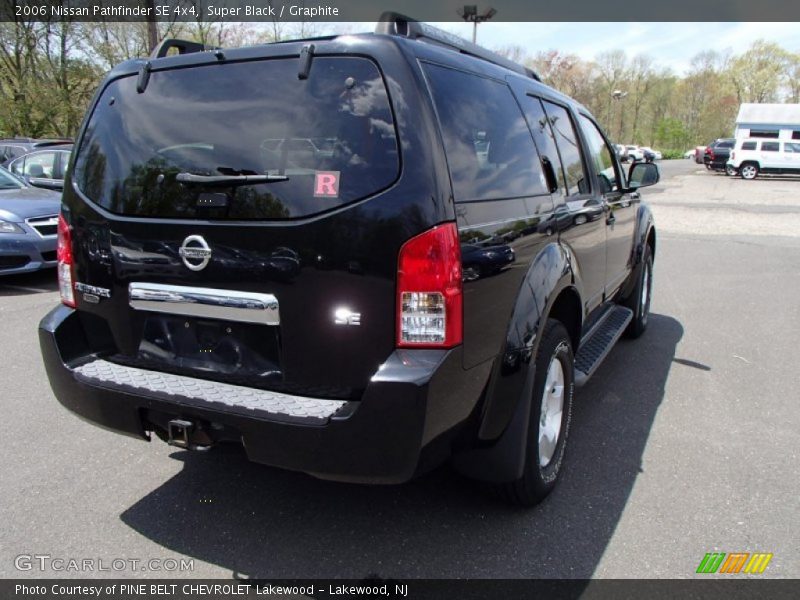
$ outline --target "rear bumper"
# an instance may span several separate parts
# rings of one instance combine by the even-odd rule
[[[0,276],[30,272],[49,267],[55,267],[57,263],[55,255],[57,242],[56,238],[39,238],[32,234],[18,235],[4,234],[0,235]]]
[[[222,433],[219,439],[241,441],[249,458],[255,462],[309,473],[323,478],[366,483],[400,483],[414,476],[427,445],[446,432],[454,432],[475,405],[467,400],[469,393],[459,383],[473,378],[463,377],[461,349],[397,351],[376,372],[361,399],[323,421],[299,422],[206,405],[192,405],[168,394],[144,393],[131,386],[115,388],[87,380],[81,366],[95,359],[89,351],[79,313],[61,305],[49,313],[39,324],[39,338],[45,366],[55,396],[61,404],[84,419],[109,430],[148,440],[150,431],[162,428],[165,421],[177,418],[201,422]],[[477,401],[482,383],[479,387],[472,397]]]

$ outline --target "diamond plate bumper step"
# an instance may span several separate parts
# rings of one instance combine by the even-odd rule
[[[609,310],[582,340],[579,350],[575,356],[575,385],[580,386],[584,385],[595,372],[623,333],[633,317],[633,313],[630,309],[620,306],[615,306]]]
[[[346,406],[348,401],[310,398],[257,389],[120,365],[104,360],[95,360],[73,369],[76,379],[87,384],[164,401],[188,408],[192,407],[234,413],[261,419],[311,425],[323,425]]]

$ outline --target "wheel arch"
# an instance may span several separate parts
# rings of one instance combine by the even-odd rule
[[[574,284],[574,277],[567,252],[561,245],[554,243],[545,248],[532,263],[520,289],[514,311],[509,323],[507,338],[503,351],[495,360],[487,386],[474,446],[455,455],[453,459],[454,467],[465,475],[485,481],[499,482],[512,481],[520,477],[525,461],[525,442],[528,432],[534,376],[534,361],[546,319],[552,318],[561,321],[567,330],[575,350],[580,337],[583,317],[581,297]]]

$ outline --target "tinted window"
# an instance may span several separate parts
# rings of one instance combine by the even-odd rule
[[[744,150],[755,150],[756,148],[756,142],[744,142],[742,145],[741,149]]]
[[[546,159],[552,164],[560,194],[567,196],[566,183],[560,161],[554,135],[540,99],[535,97],[527,97],[523,106],[524,112],[534,136],[536,145],[542,160]]]
[[[800,153],[800,143],[785,143],[784,145],[786,153]]]
[[[750,129],[750,137],[767,138],[778,138],[779,134],[778,130],[756,130]]]
[[[717,144],[718,149],[719,148],[733,148],[735,143],[734,141],[722,141]]]
[[[456,201],[484,200],[522,197],[548,193],[542,176],[536,149],[522,113],[507,84],[482,77],[434,65],[427,64],[425,68],[440,123]]]
[[[112,82],[104,91],[90,119],[75,162],[75,182],[89,198],[113,212],[132,215],[224,219],[282,219],[318,213],[374,194],[392,184],[400,169],[394,122],[384,82],[375,64],[361,57],[316,57],[307,80],[297,79],[298,60],[287,59],[205,66],[152,73],[145,93],[136,93],[136,75]],[[178,173],[212,176],[268,175],[285,176],[288,180],[255,185],[211,186],[178,183]],[[200,193],[212,192],[224,195],[226,201],[213,207],[197,207]]]
[[[546,101],[542,101],[554,132],[564,170],[569,196],[588,194],[590,190],[579,143],[574,124],[571,117],[565,108]]]
[[[761,150],[765,152],[775,152],[779,151],[779,142],[762,142]]]
[[[618,176],[613,158],[613,154],[595,123],[583,115],[578,115],[585,133],[590,155],[589,157],[593,164],[599,179],[599,184],[601,193],[606,193],[611,191],[620,189]]]
[[[800,140],[800,130],[796,130],[792,132],[792,139],[795,140]]]
[[[24,148],[17,146],[3,146],[0,150],[0,162],[8,161],[21,155],[25,152]]]

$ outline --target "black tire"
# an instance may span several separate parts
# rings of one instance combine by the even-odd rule
[[[538,504],[552,491],[556,484],[561,470],[571,421],[574,387],[574,359],[570,338],[564,326],[558,321],[550,319],[546,322],[534,365],[535,369],[528,435],[526,441],[525,463],[522,477],[515,481],[498,485],[498,492],[508,501],[516,505],[528,507]],[[563,376],[561,421],[555,448],[545,466],[541,465],[539,446],[539,436],[542,417],[542,401],[545,391],[551,360],[559,361]]]
[[[732,166],[730,165],[726,165],[725,169],[726,175],[730,176],[734,176],[737,174],[737,170]]]
[[[653,269],[653,259],[650,245],[645,243],[645,251],[641,265],[637,275],[636,285],[630,295],[622,304],[632,310],[634,315],[626,330],[625,335],[630,338],[638,338],[643,334],[647,327],[652,295]],[[646,292],[646,296],[643,301],[642,294]]]

